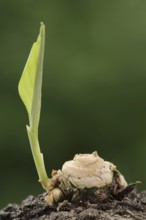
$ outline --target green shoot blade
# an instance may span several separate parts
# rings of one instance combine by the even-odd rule
[[[33,45],[29,56],[20,80],[18,87],[19,94],[27,110],[29,119],[29,126],[27,126],[27,130],[30,143],[33,156],[39,177],[39,180],[42,184],[45,189],[46,185],[50,185],[50,181],[47,176],[46,172],[42,152],[41,154],[38,138],[38,129],[40,117],[41,105],[41,93],[42,83],[43,61],[44,57],[45,35],[45,27],[43,23],[41,23],[40,32],[36,42]]]
[[[41,103],[41,92],[42,82],[43,62],[44,54],[45,34],[45,27],[43,23],[41,23],[40,33],[37,40],[33,45],[29,56],[20,80],[19,85],[18,87],[20,96],[23,102],[26,107],[28,113],[30,125],[31,128],[35,129],[35,133],[38,129],[40,115]]]

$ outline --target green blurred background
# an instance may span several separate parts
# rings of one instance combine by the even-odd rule
[[[27,113],[18,95],[17,86],[31,47],[38,34],[40,21],[44,22],[46,26],[46,45],[44,67],[42,110],[40,126],[40,142],[49,176],[52,169],[60,169],[64,161],[71,159],[76,153],[91,152],[97,150],[102,157],[116,164],[129,183],[139,179],[144,183],[138,186],[139,190],[145,189],[146,177],[145,173],[146,159],[146,0],[139,0],[83,0],[67,0],[17,1],[0,0],[0,176],[0,208],[9,203],[19,202],[30,194],[36,195],[44,191],[38,182],[38,178],[31,153],[25,127],[28,122]]]

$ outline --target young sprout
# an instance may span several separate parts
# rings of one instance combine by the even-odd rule
[[[64,199],[68,199],[72,201],[78,200],[80,201],[86,198],[87,200],[91,201],[95,201],[104,199],[112,196],[114,198],[121,198],[125,195],[132,191],[135,186],[138,182],[134,183],[133,185],[127,186],[127,183],[123,175],[119,172],[114,164],[110,162],[103,160],[95,151],[91,154],[79,154],[74,156],[73,160],[68,161],[63,164],[62,169],[57,171],[53,170],[51,179],[48,178],[45,168],[44,162],[43,155],[40,150],[39,142],[38,137],[38,130],[40,117],[41,105],[42,72],[43,72],[44,47],[45,43],[45,27],[43,23],[41,23],[40,32],[36,42],[33,45],[21,78],[19,84],[18,88],[20,96],[27,110],[29,119],[29,127],[27,124],[27,131],[33,156],[33,157],[38,174],[39,180],[44,188],[48,193],[45,199],[49,205]]]
[[[41,23],[39,36],[38,36],[37,40],[33,45],[31,50],[20,80],[18,87],[19,94],[27,110],[29,119],[29,127],[27,124],[27,131],[30,143],[32,153],[36,168],[38,173],[39,179],[39,180],[44,188],[47,189],[51,188],[51,181],[48,177],[46,171],[44,163],[43,155],[40,150],[39,142],[38,137],[38,130],[40,117],[41,105],[41,94],[42,84],[43,62],[44,57],[45,37],[45,27],[43,23]]]

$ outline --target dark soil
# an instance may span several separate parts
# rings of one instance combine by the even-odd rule
[[[0,211],[0,220],[12,220],[10,219],[19,220],[25,220],[29,219],[36,220],[34,219],[45,220],[97,220],[95,219],[102,220],[146,220],[146,192],[142,192],[138,194],[132,191],[131,195],[121,200],[112,199],[108,199],[108,201],[94,203],[84,202],[77,202],[73,204],[67,201],[62,202],[53,206],[49,206],[45,205],[44,198],[45,194],[42,194],[36,197],[32,196],[28,196],[20,205],[16,204],[10,204],[1,210]]]

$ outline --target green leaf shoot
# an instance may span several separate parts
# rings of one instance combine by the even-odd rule
[[[41,107],[41,93],[42,85],[43,63],[44,58],[45,38],[45,24],[41,23],[39,36],[38,36],[37,40],[33,45],[31,50],[20,80],[19,83],[18,88],[19,94],[27,110],[29,119],[29,127],[27,124],[27,131],[34,160],[37,171],[38,172],[39,180],[42,184],[42,185],[45,189],[50,187],[51,182],[47,175],[44,163],[43,155],[40,150],[39,142],[38,137],[38,130],[40,117]]]

